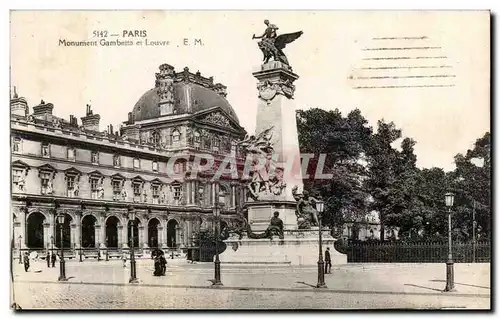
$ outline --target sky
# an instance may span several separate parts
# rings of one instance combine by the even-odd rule
[[[330,110],[337,108],[345,115],[357,107],[374,128],[378,120],[393,121],[405,136],[415,139],[419,167],[441,167],[447,170],[453,169],[453,157],[472,147],[475,140],[490,130],[490,33],[489,12],[485,11],[399,11],[207,11],[203,12],[131,11],[13,11],[11,15],[11,48],[10,56],[11,86],[16,86],[19,95],[25,97],[31,107],[43,100],[54,104],[54,115],[68,119],[71,113],[79,118],[85,115],[85,105],[91,103],[93,112],[101,115],[101,131],[109,124],[118,127],[144,92],[154,87],[156,73],[160,64],[167,63],[179,71],[186,67],[227,86],[228,99],[238,116],[241,124],[249,133],[254,133],[258,99],[255,79],[251,74],[260,67],[262,55],[251,35],[261,35],[265,28],[264,18],[279,27],[278,34],[303,31],[303,35],[284,49],[294,71],[300,77],[295,83],[295,106],[300,109],[319,108]],[[93,31],[108,31],[108,40],[145,40],[140,37],[122,37],[124,30],[146,31],[148,41],[169,41],[169,46],[121,46],[67,47],[59,45],[59,38],[71,41],[93,40]],[[203,45],[195,44],[194,39],[201,39]]]

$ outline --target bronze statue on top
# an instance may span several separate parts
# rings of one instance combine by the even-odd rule
[[[290,67],[288,60],[282,50],[287,46],[285,45],[294,41],[301,36],[303,32],[301,31],[296,32],[287,34],[277,35],[278,28],[275,24],[270,24],[269,20],[264,21],[267,27],[262,36],[257,36],[253,35],[252,39],[263,39],[257,44],[262,51],[264,56],[263,60],[265,64],[270,61],[271,56],[275,61],[279,61],[289,66]]]

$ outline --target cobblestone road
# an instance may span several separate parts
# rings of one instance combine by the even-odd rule
[[[213,271],[213,264],[188,264],[183,261],[169,261],[167,277],[153,277],[151,260],[139,260],[137,273],[141,283],[134,285],[127,284],[130,273],[129,265],[124,269],[119,261],[99,262],[67,262],[67,276],[72,278],[66,283],[57,283],[59,268],[48,268],[42,263],[33,263],[29,273],[25,273],[21,265],[14,265],[14,299],[24,309],[220,309],[310,309],[314,308],[329,309],[356,308],[360,309],[381,308],[464,308],[485,309],[490,308],[489,264],[456,264],[457,293],[440,293],[444,285],[443,265],[390,264],[350,265],[334,267],[331,275],[326,275],[327,290],[318,291],[312,288],[317,279],[316,268],[272,267],[262,267],[222,265],[222,279],[225,285],[222,289],[210,288]]]

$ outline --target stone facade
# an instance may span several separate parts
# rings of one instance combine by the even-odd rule
[[[211,179],[215,171],[207,171],[193,175],[194,154],[209,154],[220,160],[227,156],[238,157],[237,142],[247,134],[239,124],[236,115],[225,98],[226,92],[223,84],[213,84],[213,79],[190,73],[187,68],[177,74],[170,65],[162,65],[155,79],[155,88],[145,93],[117,132],[110,124],[105,132],[99,131],[100,115],[94,114],[89,104],[81,126],[73,114],[67,122],[51,113],[58,107],[42,101],[30,115],[26,100],[15,93],[11,100],[12,205],[13,233],[16,247],[20,244],[23,249],[43,249],[59,246],[60,237],[55,216],[62,213],[66,216],[63,232],[64,246],[74,248],[126,248],[130,241],[131,224],[128,215],[131,210],[135,211],[134,244],[138,248],[162,247],[186,247],[192,245],[193,235],[203,227],[212,227],[212,207],[215,196]],[[221,193],[218,197],[225,203],[222,213],[222,223],[231,224],[235,217],[237,201],[243,198],[243,187],[238,179],[223,178],[220,182]]]

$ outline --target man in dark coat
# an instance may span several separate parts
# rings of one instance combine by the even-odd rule
[[[328,246],[325,252],[325,273],[329,274],[330,272],[331,274],[331,259],[329,247]]]
[[[46,260],[48,269],[49,267],[50,269],[50,257],[51,259],[50,251],[47,251]]]
[[[161,275],[164,276],[165,276],[166,272],[166,269],[167,261],[164,256],[163,254],[160,255],[160,259]]]
[[[156,255],[154,259],[154,271],[153,275],[156,276],[161,276],[161,267],[160,256],[158,255]]]
[[[52,265],[52,267],[55,267],[56,258],[56,254],[52,253],[51,259]]]
[[[23,259],[25,272],[28,272],[30,265],[29,257],[28,252],[26,252]]]

